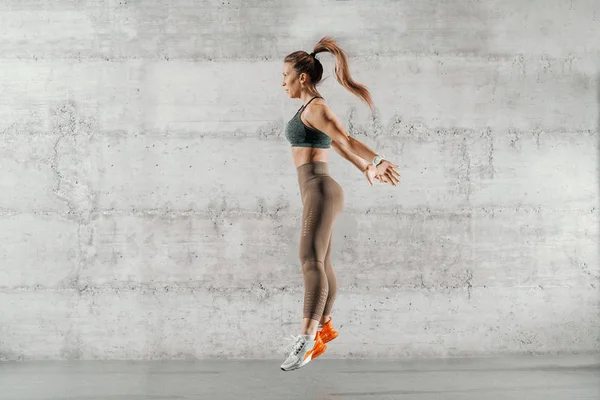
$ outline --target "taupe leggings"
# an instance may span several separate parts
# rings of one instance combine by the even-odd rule
[[[303,207],[299,255],[302,266],[305,291],[303,317],[318,320],[324,315],[329,315],[332,308],[337,290],[337,283],[335,273],[331,261],[331,242],[333,226],[337,216],[342,211],[344,202],[344,193],[342,188],[329,174],[328,164],[324,162],[310,162],[297,168]]]

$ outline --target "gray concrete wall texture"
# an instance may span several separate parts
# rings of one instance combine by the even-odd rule
[[[329,168],[346,192],[345,210],[338,219],[333,238],[333,259],[340,291],[332,314],[341,334],[324,355],[331,358],[387,358],[600,351],[598,162],[600,4],[597,0],[383,1],[73,1],[5,0],[0,7],[0,226],[0,360],[28,359],[279,358],[284,336],[297,333],[302,315],[303,282],[298,257],[301,204],[295,170],[282,127],[301,104],[287,98],[280,85],[282,58],[293,50],[311,50],[321,36],[332,35],[348,53],[352,76],[371,90],[376,107],[375,114],[334,80],[332,56],[320,54],[326,70],[321,92],[352,134],[401,165],[402,184],[370,186],[360,172],[332,151]]]

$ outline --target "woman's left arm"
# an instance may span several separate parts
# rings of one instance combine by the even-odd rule
[[[304,114],[310,124],[317,129],[325,133],[331,138],[334,143],[334,147],[342,156],[350,161],[362,171],[368,166],[377,154],[362,142],[350,136],[339,119],[327,106],[314,104],[313,109]],[[384,182],[388,181],[394,185],[398,182],[400,176],[393,168],[397,166],[387,161],[382,161],[377,167],[377,173],[376,177],[380,179]]]
[[[342,157],[350,162],[357,167],[360,171],[364,173],[370,164],[366,161],[351,151],[348,147],[344,147],[334,140],[333,139],[331,145],[334,150]]]
[[[370,163],[377,154],[371,149],[357,139],[350,136],[337,116],[326,106],[322,105],[318,105],[318,107],[314,107],[315,112],[305,114],[310,123],[317,129],[325,133],[343,149],[357,155],[366,161]]]

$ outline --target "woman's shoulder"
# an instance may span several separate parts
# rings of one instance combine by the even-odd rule
[[[332,123],[337,123],[339,120],[334,113],[329,107],[326,102],[316,104],[313,108],[309,109],[312,103],[308,106],[303,114],[304,119],[308,122],[311,127],[322,127],[330,125]]]
[[[304,113],[309,117],[307,118],[320,120],[321,119],[328,119],[334,113],[330,108],[325,100],[321,98],[317,98],[310,103],[305,109]]]

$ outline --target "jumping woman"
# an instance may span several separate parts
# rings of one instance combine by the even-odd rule
[[[293,160],[296,167],[303,207],[299,257],[301,262],[304,281],[304,306],[300,334],[293,337],[288,356],[281,366],[284,371],[299,369],[323,353],[328,346],[324,345],[339,335],[333,327],[330,316],[337,289],[336,277],[331,261],[331,242],[333,225],[344,204],[344,193],[342,187],[330,176],[327,161],[330,147],[360,170],[372,187],[374,179],[396,186],[399,180],[398,166],[384,159],[357,139],[352,138],[315,88],[322,78],[323,66],[315,56],[321,52],[328,52],[334,55],[336,60],[335,74],[338,82],[373,108],[372,100],[368,89],[351,78],[345,53],[332,38],[325,37],[317,43],[312,53],[297,51],[285,57],[283,67],[283,87],[290,98],[300,99],[303,105],[286,125],[285,134],[292,147]]]

